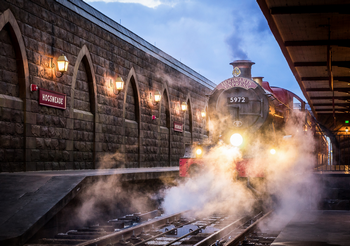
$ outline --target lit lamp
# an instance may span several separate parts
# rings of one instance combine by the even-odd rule
[[[345,129],[345,132],[348,132],[349,131],[347,126]]]
[[[123,81],[122,77],[119,76],[116,80],[115,85],[116,83],[116,89],[119,91],[123,90],[124,85],[124,81]]]
[[[124,82],[122,78],[122,77],[119,76],[116,80],[115,83],[115,88],[114,92],[115,94],[119,94],[120,91],[123,90],[124,86]]]
[[[304,127],[304,131],[307,131],[308,129],[307,125],[305,123]]]
[[[58,78],[62,77],[65,72],[67,72],[68,68],[69,62],[66,56],[62,54],[62,55],[58,57],[57,62],[57,70],[62,73],[60,74],[62,75],[58,76],[56,75],[57,79]],[[56,67],[55,63],[53,62],[53,58],[51,58],[51,67],[55,69]]]
[[[200,158],[203,153],[203,149],[200,147],[196,149],[195,154],[196,152],[196,157],[198,158],[199,156]]]
[[[186,111],[187,109],[187,103],[186,102],[182,102],[181,107],[182,111]]]
[[[206,113],[204,109],[202,112],[201,110],[201,114],[202,118],[205,118],[206,117]]]
[[[67,57],[62,54],[62,55],[58,57],[57,61],[58,67],[58,71],[62,73],[67,71],[68,69],[68,65],[69,63]]]
[[[157,90],[154,95],[154,100],[156,103],[160,102],[161,98],[161,95],[159,91]]]

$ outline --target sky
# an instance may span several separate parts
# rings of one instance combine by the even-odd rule
[[[305,100],[297,82],[288,65],[273,35],[270,30],[266,20],[255,0],[220,0],[216,1],[208,0],[83,0],[93,7],[150,43],[212,81],[217,84],[231,77],[233,68],[229,63],[235,60],[248,59],[255,63],[252,68],[252,76],[261,76],[273,86],[277,86],[290,90]]]

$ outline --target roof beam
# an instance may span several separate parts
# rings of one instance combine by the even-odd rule
[[[301,89],[303,94],[308,102],[310,102],[309,95],[306,90],[306,88],[302,80],[301,82],[300,76],[297,70],[293,65],[293,62],[291,58],[290,53],[285,45],[281,34],[272,15],[271,16],[270,10],[266,2],[266,0],[257,0],[257,2],[263,13],[267,21],[269,26],[279,45],[282,52],[285,57],[290,68],[299,85]],[[311,109],[317,119],[317,113],[312,105],[310,105]]]
[[[334,112],[325,113],[327,112],[324,112],[320,113],[316,113],[319,115],[332,115],[333,113]],[[336,114],[343,114],[346,112],[339,112],[337,113],[336,111]]]
[[[320,5],[300,6],[296,6],[278,7],[274,7],[270,8],[270,11],[271,15],[292,14],[305,14],[326,13],[335,13],[346,14],[350,14],[350,4],[339,4],[335,5]]]
[[[331,96],[314,96],[309,98],[312,100],[331,100],[334,98]],[[334,99],[337,100],[350,100],[350,94],[348,97],[344,96],[335,96]]]
[[[329,88],[306,88],[306,91],[309,92],[323,92],[321,91],[325,92],[324,91],[328,92],[327,91],[331,92],[331,89]],[[348,88],[334,88],[334,91],[343,92],[349,92],[350,94],[350,87]]]
[[[308,40],[290,41],[285,41],[284,44],[286,47],[299,46],[323,46],[332,45],[346,47],[350,47],[350,40],[348,39],[341,39],[339,40]]]
[[[347,112],[350,110],[342,109],[335,109],[335,113],[342,113]],[[317,108],[314,110],[319,112],[320,111],[329,111],[330,113],[328,114],[332,114],[332,111],[334,110],[330,109],[317,109]]]
[[[327,62],[325,61],[323,62],[294,62],[294,66],[297,67],[302,67],[319,66],[327,66]],[[332,61],[332,66],[342,67],[349,68],[350,68],[350,61]]]
[[[313,106],[333,106],[333,103],[313,103]],[[350,103],[334,103],[334,106],[345,107],[346,107],[350,106]]]
[[[328,81],[329,79],[329,77],[301,77],[301,80],[304,81]],[[334,76],[333,79],[334,80],[348,82],[350,82],[350,76]]]

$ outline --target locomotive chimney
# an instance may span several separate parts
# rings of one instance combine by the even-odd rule
[[[261,86],[262,86],[262,82],[264,77],[253,77],[253,80]]]
[[[231,63],[230,63],[233,67],[234,68],[233,73],[232,73],[234,77],[243,77],[251,79],[251,66],[256,63],[249,60],[237,60]],[[237,68],[239,69],[236,69]]]

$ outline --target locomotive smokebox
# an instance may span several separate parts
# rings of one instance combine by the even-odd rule
[[[249,60],[237,60],[229,64],[232,65],[234,70],[233,71],[232,73],[234,77],[242,77],[251,79],[251,68],[254,63],[255,65],[255,63]],[[237,68],[239,69],[236,69]]]

